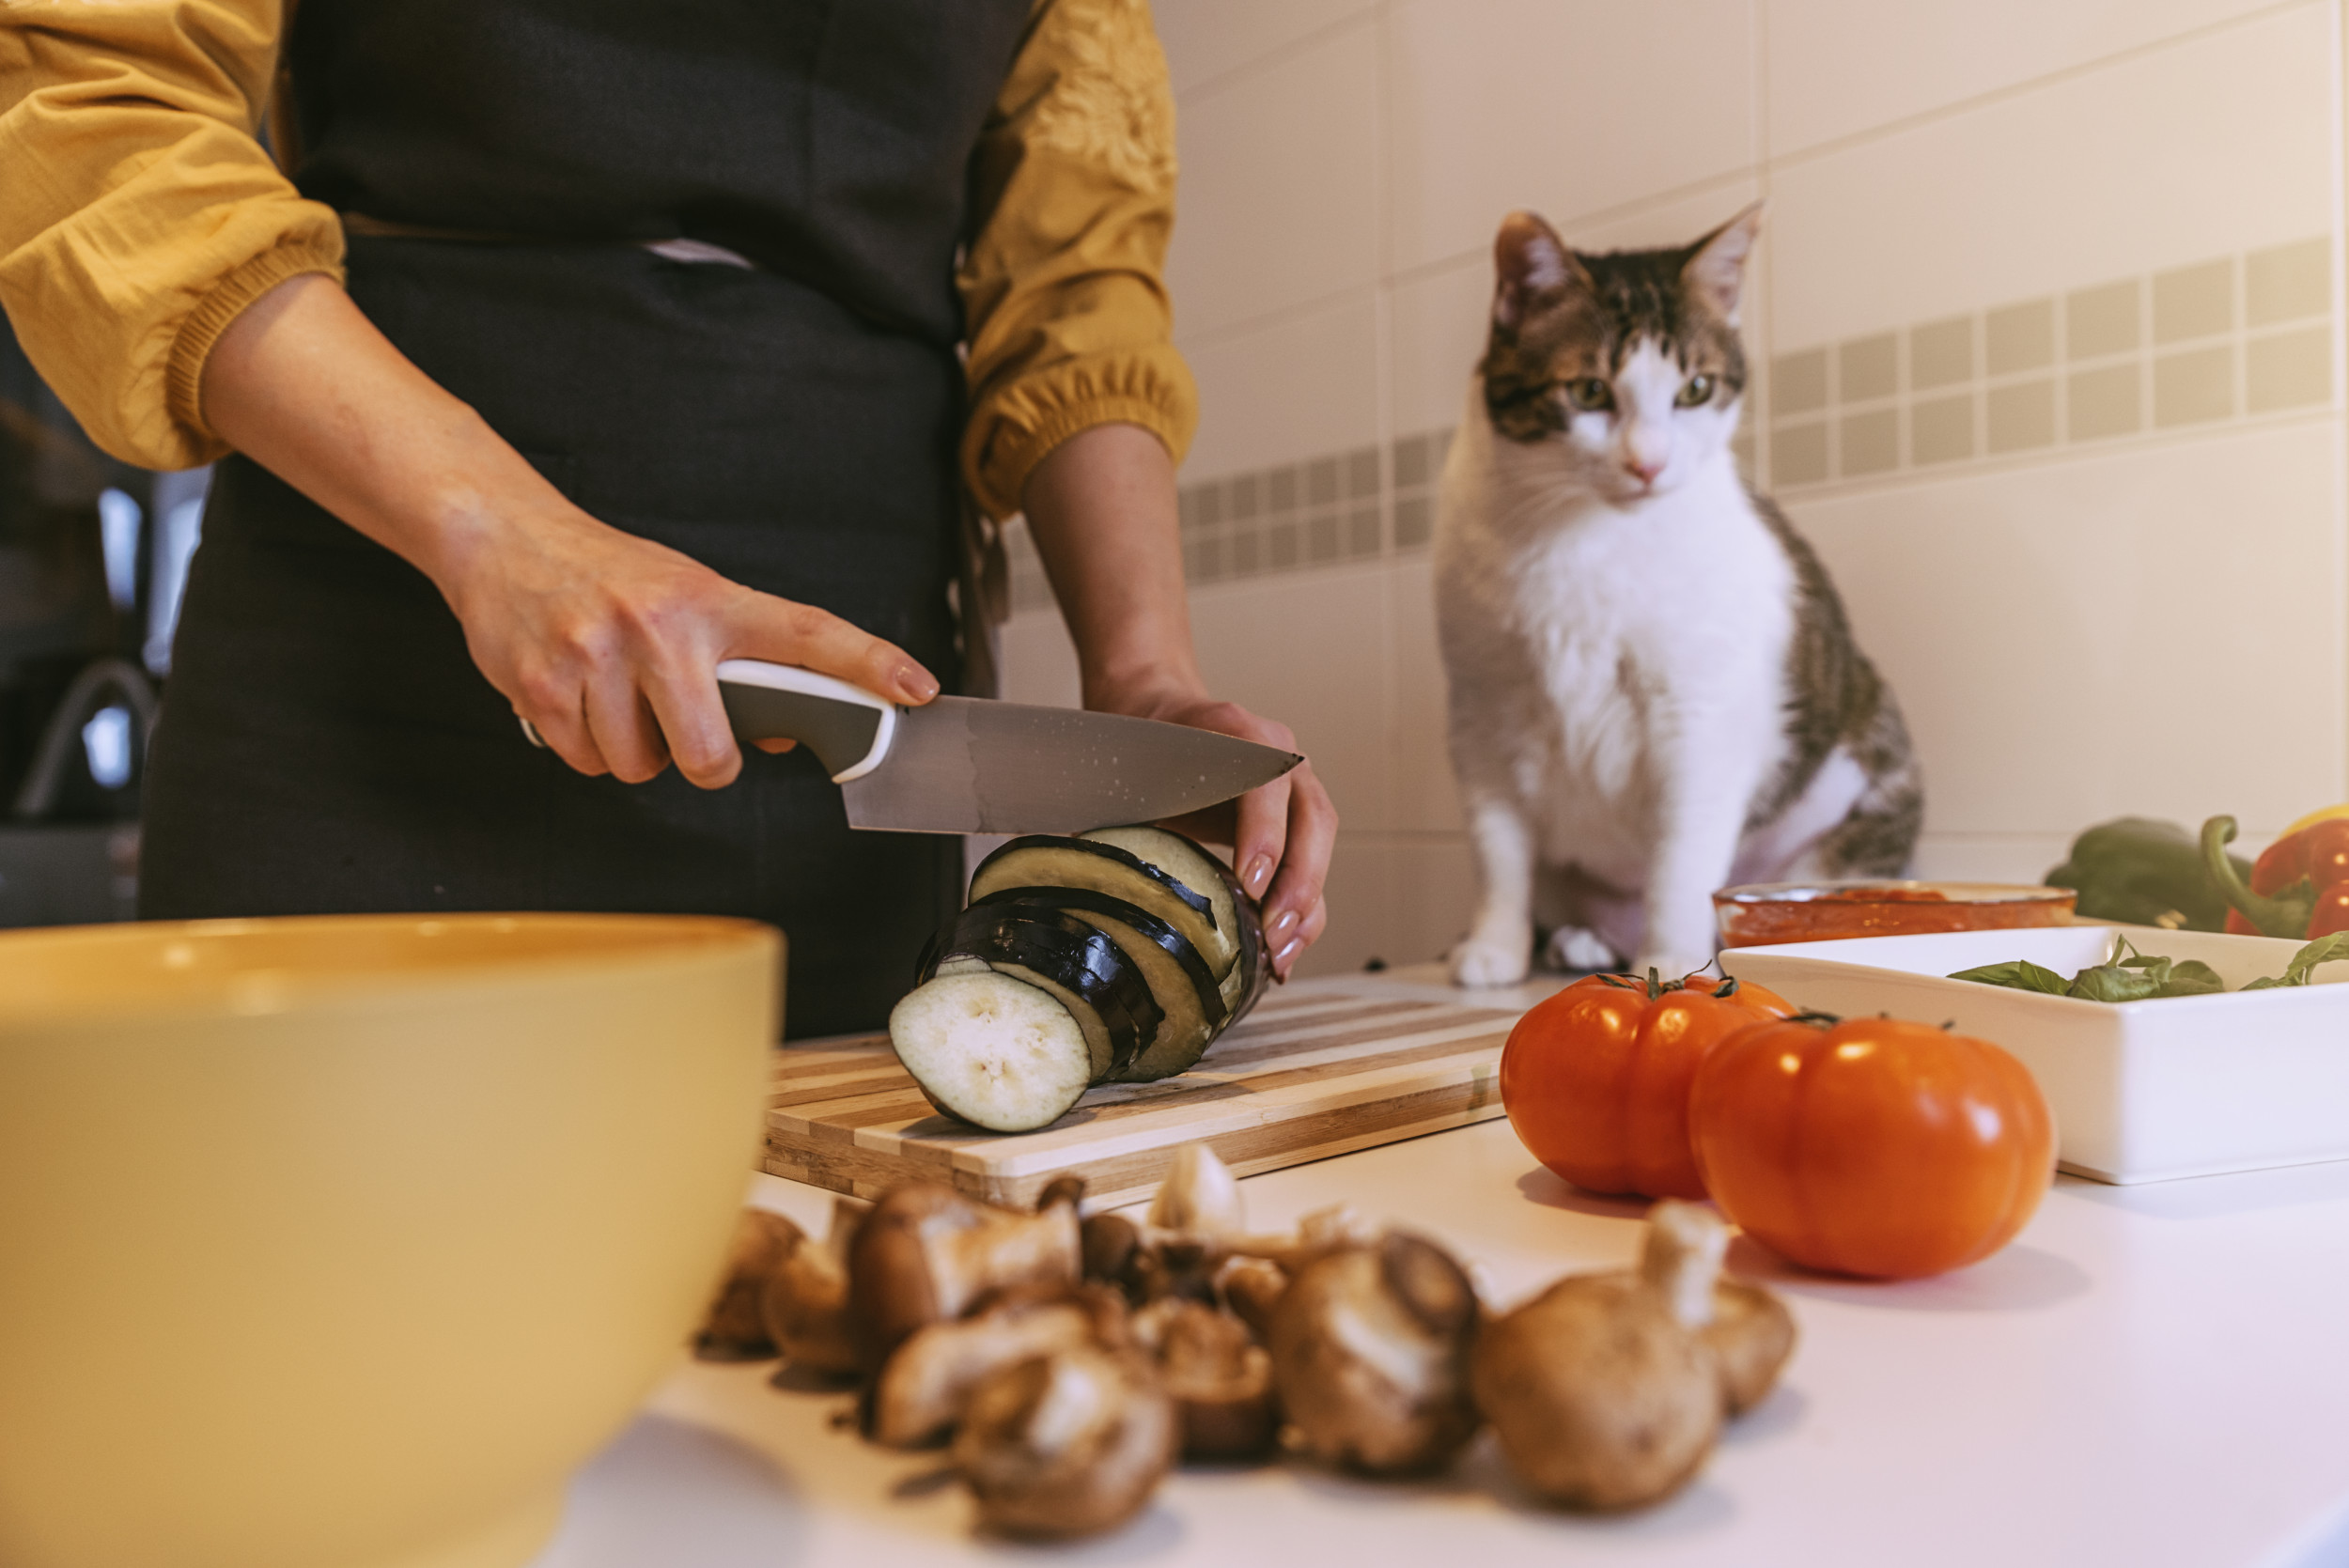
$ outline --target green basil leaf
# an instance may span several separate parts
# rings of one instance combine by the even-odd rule
[[[2177,973],[2165,980],[2153,995],[2161,998],[2224,993],[2224,984],[2214,974],[2207,978]]]
[[[2281,976],[2255,980],[2244,986],[2246,990],[2305,986],[2310,984],[2312,970],[2323,963],[2349,960],[2349,931],[2335,933],[2304,945],[2295,955]]]
[[[2207,964],[2199,960],[2186,959],[2177,961],[2170,972],[2170,984],[2192,983],[2203,990],[2224,990],[2224,984],[2217,972]],[[2201,994],[2198,992],[2181,994]]]
[[[2155,995],[2161,983],[2149,973],[2124,969],[2114,963],[2082,970],[2074,979],[2066,994],[2080,999],[2111,1003],[2118,1003],[2148,999]]]
[[[2058,996],[2066,995],[2070,985],[2060,973],[2027,960],[2020,959],[1953,972],[1949,978]]]

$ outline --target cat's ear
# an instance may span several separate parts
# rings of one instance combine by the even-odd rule
[[[1497,283],[1493,310],[1496,324],[1514,330],[1540,304],[1565,291],[1572,284],[1588,282],[1587,274],[1550,225],[1535,213],[1520,210],[1510,213],[1501,224],[1494,244]]]
[[[1758,235],[1764,204],[1758,200],[1694,244],[1682,271],[1684,286],[1730,324],[1738,322],[1740,298],[1746,267]]]

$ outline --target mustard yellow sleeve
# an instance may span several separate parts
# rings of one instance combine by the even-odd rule
[[[965,475],[985,512],[1000,520],[1019,511],[1027,474],[1056,444],[1088,427],[1120,421],[1151,429],[1179,462],[1196,424],[1196,394],[1188,370],[1170,340],[1171,309],[1160,273],[1174,218],[1174,163],[1173,95],[1145,0],[1036,0],[1026,37],[980,140],[973,166],[976,226],[957,278],[966,314],[972,409],[961,453]]]
[[[197,391],[212,343],[242,309],[277,282],[304,272],[341,275],[343,234],[331,209],[302,199],[256,138],[277,67],[284,0],[37,0],[0,7],[0,303],[29,359],[99,446],[121,459],[158,470],[192,467],[227,451],[204,422]]]

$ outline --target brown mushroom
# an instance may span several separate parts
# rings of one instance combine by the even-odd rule
[[[1117,1345],[1124,1338],[1123,1299],[1102,1286],[1046,1291],[1028,1289],[1007,1293],[972,1317],[926,1325],[911,1333],[889,1358],[877,1381],[868,1408],[873,1440],[894,1447],[919,1448],[945,1440],[960,1419],[972,1390],[996,1371],[1037,1357],[1088,1343]]]
[[[1651,1503],[1674,1492],[1700,1469],[1716,1439],[1728,1398],[1721,1365],[1706,1329],[1714,1321],[1718,1272],[1728,1234],[1711,1211],[1668,1200],[1654,1206],[1638,1270],[1569,1277],[1486,1327],[1474,1353],[1473,1385],[1478,1405],[1494,1426],[1503,1455],[1531,1490],[1568,1507],[1612,1511]]]
[[[975,1497],[983,1528],[1021,1537],[1071,1538],[1114,1529],[1142,1510],[1174,1458],[1178,1428],[1172,1402],[1138,1357],[1086,1345],[1020,1362],[995,1372],[972,1393],[952,1449],[954,1461]]]
[[[702,1359],[726,1361],[763,1359],[778,1353],[760,1313],[760,1297],[769,1278],[785,1256],[804,1238],[801,1228],[785,1215],[747,1206],[738,1218],[719,1291],[693,1343],[694,1355]]]
[[[1074,1284],[1080,1277],[1080,1231],[1075,1203],[1056,1203],[1036,1214],[1022,1214],[983,1206],[952,1188],[927,1183],[902,1187],[886,1196],[860,1224],[849,1249],[849,1313],[864,1368],[876,1373],[905,1337],[926,1324],[954,1319],[991,1291],[1020,1284]]]
[[[1242,1320],[1230,1312],[1180,1297],[1166,1297],[1135,1314],[1134,1337],[1155,1358],[1162,1385],[1177,1407],[1183,1456],[1213,1461],[1256,1459],[1272,1449],[1280,1425],[1278,1400],[1272,1387],[1270,1358]]]
[[[1414,1235],[1392,1232],[1374,1245],[1350,1245],[1318,1257],[1297,1272],[1271,1314],[1268,1345],[1281,1404],[1307,1450],[1329,1461],[1377,1474],[1430,1471],[1451,1463],[1480,1423],[1469,1392],[1469,1363],[1482,1312],[1467,1275],[1443,1249]]]
[[[862,1364],[848,1312],[848,1247],[869,1205],[855,1198],[836,1198],[831,1231],[822,1242],[805,1236],[790,1247],[767,1280],[758,1304],[767,1334],[792,1366],[833,1378],[856,1374]]]
[[[1237,1235],[1245,1232],[1244,1201],[1236,1177],[1225,1163],[1203,1143],[1192,1142],[1176,1148],[1168,1173],[1156,1192],[1146,1217],[1152,1229],[1188,1237]]]
[[[1714,1349],[1720,1373],[1726,1415],[1735,1417],[1755,1406],[1768,1394],[1795,1346],[1797,1335],[1793,1317],[1783,1303],[1769,1291],[1746,1282],[1723,1279],[1715,1284],[1711,1320],[1701,1332]]]
[[[1268,1338],[1272,1312],[1289,1283],[1289,1274],[1280,1265],[1265,1258],[1242,1256],[1226,1259],[1212,1277],[1216,1292],[1228,1310],[1238,1317],[1260,1342]]]

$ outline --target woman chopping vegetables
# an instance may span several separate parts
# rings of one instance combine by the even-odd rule
[[[1079,647],[1086,704],[1290,746],[1287,729],[1208,696],[1194,661],[1184,602],[1172,472],[1194,416],[1159,276],[1174,184],[1170,93],[1143,0],[781,0],[767,6],[601,0],[56,0],[0,21],[0,297],[36,365],[105,450],[156,469],[221,458],[185,599],[148,784],[142,910],[152,917],[480,908],[678,910],[757,916],[789,932],[794,1034],[878,1026],[927,932],[958,904],[960,840],[848,831],[837,792],[808,754],[740,755],[719,704],[713,667],[738,656],[807,666],[914,706],[985,665],[980,552],[958,516],[958,474],[989,519],[1024,511]],[[1307,768],[1242,800],[1233,842],[1282,974],[1318,932],[1335,813]]]

